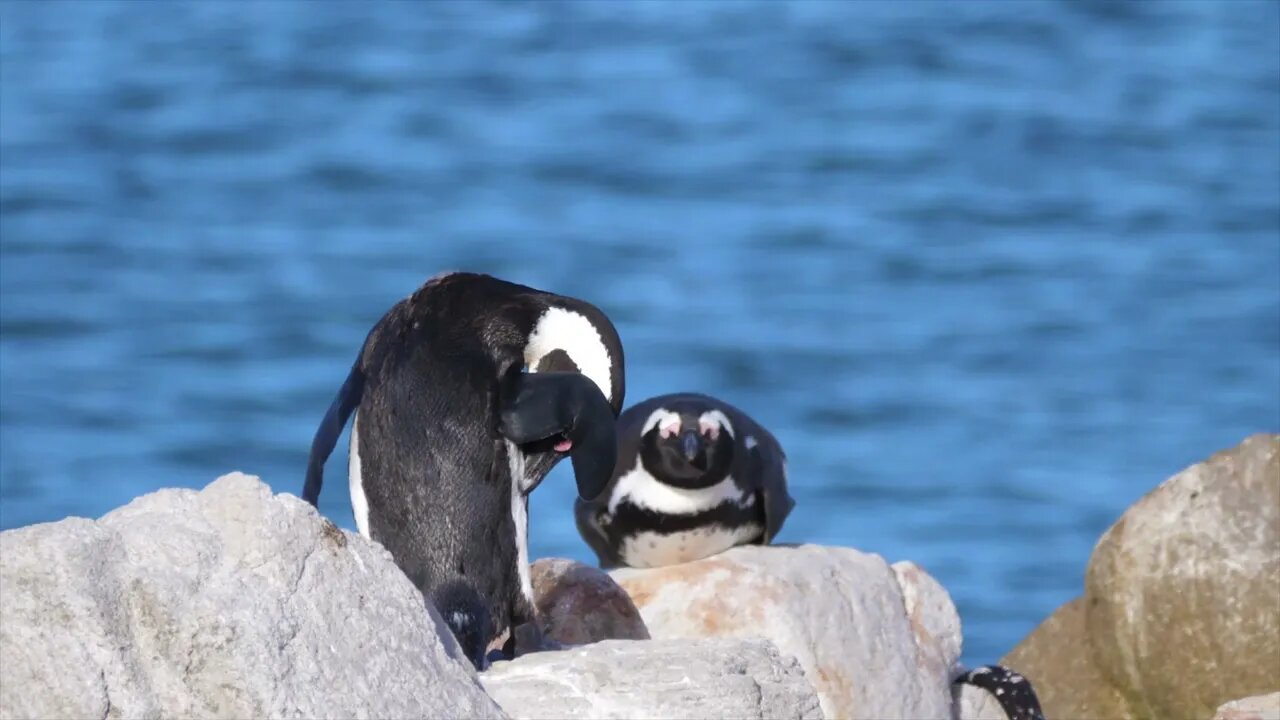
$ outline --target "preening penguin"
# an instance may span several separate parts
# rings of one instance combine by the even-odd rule
[[[691,392],[653,397],[625,410],[617,420],[618,456],[613,476],[604,492],[594,499],[581,494],[574,507],[579,533],[597,554],[601,567],[651,567],[681,563],[713,555],[739,544],[768,544],[775,537],[795,504],[787,490],[786,455],[774,436],[742,411],[714,397]]]
[[[534,619],[527,547],[527,496],[561,458],[571,457],[579,496],[593,500],[609,481],[616,457],[615,423],[624,395],[624,360],[620,339],[606,315],[590,303],[474,273],[453,273],[435,277],[393,307],[373,326],[346,380],[317,431],[311,447],[303,498],[316,505],[325,462],[353,411],[349,466],[349,489],[358,531],[384,545],[404,572],[436,607],[475,666],[483,667],[486,645],[504,632]]]

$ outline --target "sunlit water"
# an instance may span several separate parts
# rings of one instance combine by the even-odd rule
[[[967,662],[994,661],[1057,606],[1078,594],[1093,542],[1127,506],[1170,474],[1257,431],[1280,429],[1280,26],[1276,3],[1078,2],[636,4],[38,3],[0,3],[0,490],[2,527],[101,513],[160,486],[200,487],[230,469],[259,474],[278,491],[300,492],[309,440],[370,325],[394,302],[441,269],[475,269],[597,302],[615,321],[625,342],[629,401],[675,390],[709,391],[749,410],[786,444],[797,506],[779,541],[840,544],[920,563],[949,589],[965,622]],[[567,462],[532,497],[531,555],[592,559],[572,524],[573,481]],[[330,463],[321,510],[349,529],[344,439]]]

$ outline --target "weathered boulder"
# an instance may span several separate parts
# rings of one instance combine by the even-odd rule
[[[1089,562],[1083,597],[1065,606],[1032,633],[1002,661],[1036,678],[1038,691],[1048,717],[1104,716],[1119,718],[1208,718],[1224,701],[1271,691],[1280,685],[1280,549],[1280,435],[1258,434],[1169,478],[1129,508],[1100,539]]]
[[[752,719],[815,719],[823,717],[814,691],[794,658],[783,657],[771,643],[757,639],[704,639],[696,640],[609,640],[557,652],[542,652],[496,663],[480,676],[485,688],[511,717],[523,719],[701,718]]]
[[[1048,718],[1112,718],[1123,720],[1132,717],[1121,694],[1103,675],[1093,660],[1092,652],[1085,629],[1085,607],[1083,598],[1076,598],[1059,608],[1012,651],[1000,660],[1001,664],[1017,668],[1035,680],[1035,689]]]
[[[1268,694],[1250,697],[1227,702],[1218,708],[1212,720],[1280,720],[1280,691]]]
[[[774,643],[782,654],[796,657],[818,694],[826,718],[952,718],[953,704],[950,683],[961,648],[960,620],[946,591],[923,571],[908,562],[891,566],[880,557],[847,548],[804,546],[741,546],[695,562],[650,569],[616,569],[610,574],[630,594],[654,638],[763,637]]]
[[[1086,572],[1087,628],[1097,662],[1112,683],[1119,687],[1138,715],[1156,717],[1207,717],[1225,700],[1265,692],[1280,686],[1280,480],[1280,436],[1257,435],[1237,447],[1184,470],[1135,503],[1099,540]]]
[[[499,707],[486,695],[446,626],[381,546],[337,528],[291,494],[274,496],[257,478],[233,472],[201,490],[164,490],[142,497],[96,521],[77,518],[0,532],[0,716],[25,718],[246,717],[502,717]]]
[[[542,631],[548,638],[565,645],[581,645],[608,639],[648,639],[650,635],[635,605],[623,589],[605,572],[597,568],[566,558],[542,558],[531,564],[531,578],[536,606]]]

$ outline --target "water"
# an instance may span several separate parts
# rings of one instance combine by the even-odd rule
[[[299,492],[310,438],[367,330],[390,305],[441,269],[469,268],[592,300],[612,315],[626,344],[629,401],[679,389],[711,392],[742,406],[774,430],[788,449],[797,507],[778,540],[846,545],[921,564],[952,592],[966,628],[966,662],[992,662],[1079,589],[1093,543],[1127,506],[1172,473],[1257,431],[1280,431],[1280,20],[1277,3],[1091,2],[712,4],[532,3],[0,3],[0,527],[99,514],[160,486],[200,487],[230,469],[259,474],[278,491]],[[572,473],[564,463],[532,497],[531,554],[592,558],[571,523]],[[331,461],[321,510],[349,529],[344,438]]]

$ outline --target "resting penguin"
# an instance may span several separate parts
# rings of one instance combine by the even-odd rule
[[[400,568],[439,612],[476,668],[484,668],[487,645],[510,629],[504,653],[511,657],[517,628],[535,619],[527,550],[527,496],[561,458],[571,458],[579,496],[592,500],[606,486],[616,459],[615,423],[624,396],[624,359],[619,337],[605,313],[585,302],[475,273],[453,273],[435,277],[393,307],[372,327],[350,372],[313,438],[302,498],[315,505],[321,490],[323,467],[350,415],[349,492],[358,532],[384,545]]]
[[[775,537],[795,504],[787,490],[786,455],[773,435],[739,409],[713,397],[693,392],[656,396],[627,409],[617,420],[618,460],[608,487],[597,499],[582,494],[575,503],[575,518],[580,534],[597,555],[601,567],[652,567],[681,563],[713,555],[739,544],[768,544]]]

